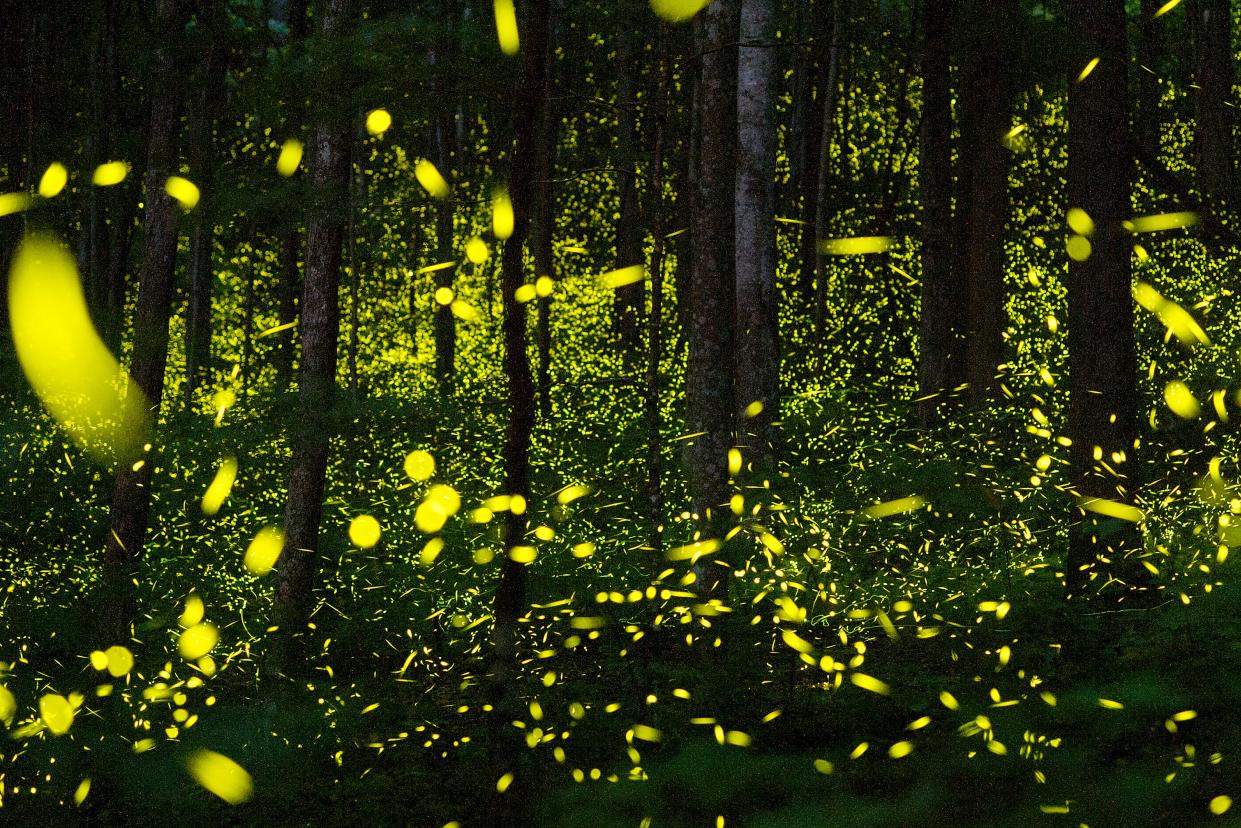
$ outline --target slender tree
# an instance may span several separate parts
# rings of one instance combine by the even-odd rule
[[[539,167],[534,185],[534,214],[532,218],[532,247],[536,276],[555,280],[554,240],[556,229],[556,194],[553,180],[559,132],[556,109],[551,91],[554,87],[554,58],[549,48],[547,55],[548,94],[539,125],[537,142],[541,150]],[[546,420],[552,415],[551,384],[552,339],[551,330],[552,295],[548,293],[538,299],[536,332],[538,353],[537,386],[540,416]]]
[[[294,665],[297,643],[310,608],[317,566],[318,535],[323,501],[331,428],[331,413],[336,391],[337,356],[340,320],[339,295],[345,215],[349,188],[351,123],[347,114],[337,114],[316,125],[311,141],[310,182],[317,196],[307,224],[305,277],[301,305],[300,419],[297,423],[288,480],[288,497],[284,519],[284,545],[279,560],[273,617],[279,629],[267,667],[269,673],[283,673]],[[326,40],[341,36],[350,26],[356,13],[354,0],[321,0],[317,9],[318,34]]]
[[[501,265],[503,304],[504,367],[508,385],[509,416],[504,453],[505,488],[510,496],[530,499],[530,438],[536,415],[535,390],[528,355],[526,307],[517,301],[516,292],[525,283],[524,246],[529,237],[535,180],[545,148],[538,146],[542,116],[548,97],[548,58],[551,27],[549,0],[530,0],[524,6],[521,46],[524,59],[523,80],[513,104],[513,140],[509,189],[514,215],[513,233],[504,243]],[[509,509],[504,528],[504,556],[494,600],[494,621],[492,631],[492,657],[489,672],[489,695],[493,709],[491,737],[493,767],[497,774],[514,773],[519,752],[509,725],[513,712],[512,678],[517,665],[518,626],[526,604],[526,563],[514,559],[513,550],[522,544],[528,522],[523,510]],[[492,825],[516,825],[524,806],[526,783],[520,779],[507,793],[496,797]]]
[[[1070,396],[1069,423],[1071,474],[1076,494],[1087,507],[1093,498],[1131,504],[1135,493],[1137,418],[1136,367],[1131,290],[1130,243],[1121,225],[1130,213],[1131,156],[1124,151],[1128,131],[1126,18],[1123,0],[1069,0],[1067,8],[1070,33],[1083,46],[1082,54],[1101,59],[1094,70],[1080,83],[1071,75],[1068,104],[1069,131],[1068,196],[1070,207],[1084,210],[1094,222],[1090,256],[1070,261],[1068,294]],[[1132,534],[1116,528],[1118,521],[1087,510],[1071,531],[1066,580],[1070,592],[1080,591],[1099,560],[1119,553]]]
[[[198,24],[202,32],[200,74],[190,110],[187,139],[190,173],[206,196],[202,207],[192,217],[190,233],[189,298],[185,337],[186,371],[183,395],[186,406],[190,405],[201,382],[205,379],[210,357],[213,280],[212,257],[215,240],[215,222],[210,210],[217,163],[214,150],[214,132],[218,111],[223,103],[222,91],[227,57],[224,46],[224,8],[214,0],[202,0],[197,11]]]
[[[647,321],[648,347],[644,406],[647,431],[647,495],[649,510],[648,546],[657,554],[661,547],[663,512],[661,417],[660,410],[660,372],[663,332],[662,323],[666,233],[663,198],[665,181],[664,166],[668,95],[671,78],[671,65],[667,28],[661,25],[659,36],[660,69],[653,103],[654,113],[654,129],[649,200],[653,240],[650,266],[651,284],[650,312]]]
[[[452,112],[448,106],[453,94],[447,73],[441,71],[437,77],[440,99],[439,108],[432,118],[437,167],[446,175],[451,170],[456,158],[457,145]],[[434,335],[436,362],[436,376],[442,390],[450,388],[456,365],[456,317],[452,314],[450,304],[435,302]],[[456,259],[454,223],[456,203],[450,196],[439,201],[436,206],[436,234],[440,263]],[[453,2],[444,0],[441,5],[441,18],[449,22],[435,50],[433,61],[438,64],[447,64],[455,47]],[[453,290],[456,266],[435,271],[434,276],[437,290]]]
[[[157,0],[154,8],[156,31],[151,80],[151,110],[143,224],[143,246],[140,282],[133,329],[133,349],[129,374],[157,413],[162,401],[169,340],[169,327],[180,208],[165,191],[166,180],[176,169],[180,91],[174,59],[183,25],[177,0]],[[139,462],[118,468],[114,483],[109,532],[105,545],[103,564],[104,603],[101,618],[104,634],[115,639],[125,637],[136,613],[132,586],[142,552],[148,521],[154,453]]]
[[[639,217],[639,204],[637,180],[637,84],[635,76],[641,67],[639,63],[641,56],[636,44],[637,32],[633,29],[631,15],[618,14],[617,65],[617,186],[619,193],[619,208],[616,226],[616,249],[615,268],[621,268],[642,264],[644,259],[642,226]],[[615,290],[616,323],[626,361],[636,358],[641,345],[640,324],[643,301],[643,281],[637,281]]]
[[[1011,126],[1012,78],[1012,41],[1020,19],[1015,0],[965,0],[961,15],[958,101],[960,106],[957,189],[957,259],[963,269],[962,283],[966,291],[966,376],[974,402],[987,398],[994,386],[1003,351],[1005,272],[1004,232],[1009,212],[1008,192],[1010,152],[1003,142]]]
[[[1135,138],[1144,154],[1152,158],[1158,158],[1159,154],[1162,117],[1160,103],[1161,93],[1159,71],[1164,50],[1163,21],[1156,19],[1155,14],[1163,4],[1163,0],[1141,0],[1136,72],[1138,84],[1138,98],[1134,132]]]
[[[734,393],[735,245],[735,170],[738,129],[736,117],[737,47],[740,0],[713,0],[695,19],[700,58],[699,93],[697,101],[700,134],[694,194],[693,225],[694,258],[687,300],[686,431],[696,436],[686,441],[685,456],[690,495],[703,538],[722,540],[730,493],[727,454],[733,444],[736,406]],[[728,569],[720,565],[704,565],[698,568],[699,588],[704,594],[720,598],[726,586]]]
[[[779,350],[776,269],[775,199],[776,133],[775,101],[778,87],[776,28],[776,10],[774,0],[741,0],[737,98],[738,133],[735,193],[736,346],[735,390],[740,426],[739,440],[747,445],[755,468],[768,475],[774,437],[773,424],[779,417]]]
[[[1233,90],[1234,70],[1231,6],[1230,0],[1192,0],[1189,11],[1193,17],[1196,43],[1196,97],[1195,144],[1199,190],[1208,209],[1206,229],[1217,234],[1220,214],[1230,206],[1235,195]]]
[[[960,351],[962,344],[958,307],[963,290],[959,280],[960,270],[953,261],[952,238],[952,176],[950,58],[952,0],[923,0],[922,11],[923,46],[922,63],[922,118],[919,173],[921,192],[922,290],[919,347],[919,394],[923,401],[920,408],[923,425],[931,425],[943,393],[963,383],[964,375]]]

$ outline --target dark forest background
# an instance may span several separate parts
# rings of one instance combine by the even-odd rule
[[[1241,602],[1231,550],[1240,545],[1241,267],[1236,162],[1236,8],[1227,0],[492,0],[0,0],[0,266],[9,275],[0,348],[0,723],[0,822],[498,826],[1114,825],[1228,823],[1241,781]]]

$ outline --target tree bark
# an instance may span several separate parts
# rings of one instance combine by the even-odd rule
[[[449,306],[435,302],[434,332],[436,360],[436,375],[442,389],[448,390],[455,372],[456,322]],[[456,255],[454,247],[454,219],[455,203],[450,196],[436,205],[436,233],[439,249],[440,261],[452,261]],[[453,162],[452,131],[449,117],[442,113],[435,118],[435,139],[437,150],[437,164],[440,170],[446,174]],[[437,289],[442,288],[452,289],[456,266],[436,271],[434,275]]]
[[[1102,58],[1092,73],[1080,84],[1070,77],[1068,108],[1069,128],[1068,205],[1082,209],[1094,220],[1093,251],[1085,261],[1070,261],[1068,290],[1069,316],[1069,423],[1071,474],[1077,496],[1131,503],[1136,489],[1134,453],[1137,430],[1136,364],[1131,291],[1130,242],[1121,224],[1130,214],[1131,155],[1125,151],[1128,130],[1126,20],[1123,0],[1069,0],[1067,8],[1070,33],[1083,47],[1082,54]],[[1080,591],[1099,565],[1099,556],[1119,556],[1133,532],[1114,529],[1118,521],[1090,514],[1071,528],[1065,581],[1071,594]]]
[[[150,130],[146,179],[142,266],[135,316],[130,374],[137,388],[145,394],[156,416],[161,406],[169,340],[169,327],[180,207],[165,191],[166,178],[175,171],[179,130],[179,94],[174,57],[180,41],[181,22],[177,0],[157,0],[154,10],[158,35],[154,44]],[[102,634],[114,641],[127,640],[136,612],[133,583],[142,552],[149,514],[151,477],[156,455],[152,452],[132,466],[121,466],[116,472],[111,505],[110,526],[103,557],[103,585]]]
[[[617,139],[616,160],[619,197],[619,215],[616,227],[616,250],[615,267],[619,269],[643,263],[644,259],[642,227],[639,218],[639,203],[637,181],[637,103],[635,75],[640,57],[635,42],[636,34],[628,18],[621,16],[617,44]],[[644,297],[644,281],[638,281],[615,290],[616,324],[627,365],[637,356],[641,347],[640,323]]]
[[[762,474],[769,474],[775,438],[773,425],[779,415],[779,372],[778,299],[776,281],[775,189],[776,141],[775,102],[778,84],[775,3],[771,0],[741,0],[737,108],[738,132],[735,197],[736,346],[735,391],[739,421],[739,441],[747,445],[753,467]],[[759,413],[744,413],[754,402],[761,406]]]
[[[531,0],[525,5],[521,46],[524,59],[524,77],[513,107],[513,145],[509,186],[514,215],[514,229],[503,246],[501,268],[503,310],[504,368],[508,383],[509,417],[504,454],[505,493],[530,499],[530,438],[535,420],[535,390],[528,357],[525,306],[516,301],[516,291],[525,283],[524,246],[530,231],[534,181],[544,149],[538,146],[539,128],[548,99],[548,51],[551,31],[549,0]],[[510,724],[518,701],[512,689],[513,674],[517,667],[518,628],[526,605],[526,565],[512,558],[512,550],[523,543],[527,522],[525,512],[508,511],[504,528],[504,555],[494,601],[494,624],[492,630],[492,656],[488,677],[488,694],[493,708],[490,731],[493,769],[497,774],[514,773],[518,778],[506,793],[495,795],[491,825],[521,825],[529,787],[516,768],[521,749],[515,740]]]
[[[268,673],[281,674],[295,667],[299,640],[310,609],[317,568],[316,559],[336,386],[337,356],[340,320],[339,294],[345,214],[349,187],[351,123],[347,117],[318,124],[311,139],[310,183],[316,192],[316,207],[308,219],[302,304],[299,422],[295,426],[284,523],[285,541],[279,561],[275,593],[274,620],[279,629],[267,667]],[[327,40],[341,35],[356,15],[354,0],[322,0],[318,8],[319,34]]]
[[[651,304],[647,322],[648,344],[644,406],[647,431],[647,495],[649,514],[648,546],[657,556],[661,550],[663,526],[662,452],[659,373],[662,356],[663,277],[666,230],[663,205],[665,138],[669,86],[672,79],[667,27],[661,25],[659,36],[660,64],[659,78],[654,100],[654,131],[649,199],[653,240],[650,269],[651,281]]]
[[[841,3],[837,0],[832,3],[827,74],[824,85],[818,148],[817,177],[813,202],[813,220],[814,270],[814,292],[812,318],[820,348],[825,340],[826,314],[826,256],[819,250],[818,241],[829,237],[829,194],[832,172],[831,151],[836,113],[836,93],[840,68],[840,51],[839,42],[842,38]]]
[[[960,282],[960,270],[953,261],[952,238],[952,130],[949,44],[952,16],[952,0],[923,0],[922,19],[924,42],[922,61],[923,107],[919,172],[923,210],[921,221],[922,269],[919,357],[920,418],[924,427],[931,425],[946,393],[964,382],[960,350],[963,344],[959,308],[963,287]]]
[[[196,391],[207,375],[210,359],[212,301],[213,285],[212,258],[215,236],[215,223],[210,211],[215,177],[214,127],[222,101],[221,93],[226,69],[226,55],[224,50],[223,9],[216,0],[205,0],[200,7],[199,16],[206,40],[198,89],[190,113],[187,138],[190,172],[205,197],[191,220],[190,242],[188,315],[185,334],[186,376],[183,388],[183,402],[188,409],[191,405]]]
[[[730,493],[727,454],[733,444],[736,406],[734,390],[735,254],[735,170],[737,143],[737,42],[740,0],[714,0],[695,18],[700,59],[699,121],[700,135],[693,216],[695,251],[688,298],[688,356],[686,368],[686,432],[697,435],[686,441],[685,456],[690,495],[703,538],[722,540]],[[699,591],[706,596],[720,598],[726,593],[728,568],[704,560],[697,570]]]
[[[1234,66],[1231,38],[1231,10],[1229,0],[1191,0],[1189,11],[1193,15],[1196,38],[1196,77],[1197,83],[1195,137],[1198,187],[1209,210],[1203,221],[1206,231],[1217,235],[1220,214],[1231,207],[1235,192],[1233,149],[1233,84]]]
[[[548,96],[538,127],[538,142],[541,152],[535,185],[532,247],[536,277],[547,277],[555,282],[554,241],[556,226],[556,205],[553,181],[559,132],[559,124],[550,93],[554,85],[552,67],[553,58],[549,49],[547,57]],[[552,295],[538,298],[536,331],[538,356],[537,389],[540,416],[545,420],[550,419],[552,413],[551,384],[552,338],[551,330]]]
[[[1140,13],[1140,38],[1137,51],[1138,105],[1135,126],[1135,136],[1145,154],[1153,158],[1158,158],[1160,149],[1161,119],[1159,71],[1164,49],[1163,22],[1154,17],[1155,12],[1163,5],[1163,0],[1141,0]]]
[[[959,95],[960,131],[957,203],[957,259],[963,268],[962,281],[967,291],[965,374],[971,400],[977,403],[989,397],[996,384],[996,371],[1003,355],[1005,254],[1004,233],[1009,210],[1008,183],[1010,152],[1002,142],[1011,124],[1012,79],[1011,75],[1012,49],[1006,48],[1020,19],[1014,0],[968,0],[960,17],[962,34]]]

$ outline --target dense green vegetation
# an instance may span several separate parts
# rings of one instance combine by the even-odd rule
[[[142,361],[139,284],[148,274],[154,205],[178,211],[162,407],[134,456],[56,412],[20,331],[70,341],[70,312],[44,310],[33,329],[12,298],[0,357],[0,823],[602,826],[1224,825],[1241,790],[1241,263],[1230,204],[1198,173],[1200,52],[1206,37],[1192,24],[1207,3],[1132,4],[1130,38],[1163,26],[1154,112],[1133,105],[1140,118],[1156,119],[1157,155],[1132,161],[1131,228],[1137,440],[1117,500],[1081,497],[1071,462],[1068,281],[1073,238],[1093,235],[1067,216],[1068,94],[1088,58],[1060,4],[1015,3],[1012,30],[989,30],[1016,67],[999,221],[1004,267],[1002,353],[993,389],[934,389],[939,406],[928,418],[923,316],[922,7],[877,0],[777,10],[779,92],[773,101],[779,401],[770,448],[745,438],[762,413],[736,400],[726,500],[699,515],[687,426],[687,361],[704,329],[693,321],[694,258],[709,255],[696,225],[703,23],[661,21],[646,3],[550,4],[551,175],[525,170],[529,191],[550,185],[555,208],[538,218],[539,193],[522,191],[523,113],[541,59],[504,55],[504,3],[358,3],[339,32],[324,23],[342,2],[89,3],[98,20],[0,4],[24,46],[4,67],[31,128],[12,126],[0,167],[2,257],[58,237],[76,256],[87,305],[104,341],[126,366]],[[286,238],[311,296],[315,226],[339,226],[334,392],[308,392],[301,350],[290,351],[301,380],[284,376],[282,348],[301,346],[305,318],[282,311]],[[279,538],[295,504],[289,470],[312,432],[330,443],[306,617],[274,600]],[[848,41],[847,57],[832,54],[834,110],[825,139],[827,221],[817,229],[796,129],[808,71],[822,99],[830,45]],[[159,129],[142,127],[137,102],[181,73],[173,137],[194,134],[194,102],[218,84],[208,152],[176,137],[172,167],[142,161]],[[110,570],[102,550],[117,543],[118,469],[150,494],[134,560]],[[190,371],[196,227],[209,227],[209,362]],[[92,216],[132,229],[115,304],[92,262]],[[123,118],[108,131],[87,59],[113,38]],[[528,497],[512,488],[514,411],[531,410]],[[348,146],[344,188],[328,185],[318,148],[335,124]],[[1073,533],[1086,532],[1104,551],[1066,598]],[[151,187],[165,172],[214,183],[182,207]],[[502,627],[508,569],[526,578],[509,654]],[[638,264],[641,330],[625,330],[624,267]],[[513,342],[536,368],[529,400],[512,386]],[[107,160],[130,165],[126,183],[91,183]],[[455,371],[441,371],[444,320],[454,320]],[[624,221],[640,227],[640,262],[624,260]],[[653,526],[648,445],[654,427],[659,520]],[[658,324],[649,324],[653,269],[662,277]],[[835,240],[842,255],[805,255],[807,241]],[[977,43],[954,43],[954,84]],[[535,1],[516,6],[523,50]],[[125,212],[100,192],[153,202]],[[955,5],[954,31],[964,31],[975,2]],[[425,158],[452,186],[436,199]],[[549,380],[537,378],[545,313]],[[163,20],[175,43],[151,44]],[[655,0],[666,11],[708,4]],[[504,294],[516,261],[519,297]]]

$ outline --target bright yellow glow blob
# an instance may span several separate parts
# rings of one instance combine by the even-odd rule
[[[492,197],[492,215],[493,233],[496,238],[501,240],[508,239],[513,233],[515,220],[511,200],[506,190],[497,188]]]
[[[237,458],[230,455],[224,457],[215,476],[202,497],[201,508],[203,513],[208,516],[213,516],[218,512],[230,492],[235,481],[238,468]]]
[[[404,461],[404,470],[407,476],[414,481],[421,482],[427,480],[434,475],[436,466],[433,456],[425,450],[414,450],[407,455]]]
[[[92,183],[97,186],[113,186],[124,181],[128,175],[130,169],[128,163],[121,161],[111,161],[99,165],[94,171],[92,177]]]
[[[203,788],[231,805],[241,804],[249,800],[253,792],[253,783],[250,774],[240,765],[226,756],[209,750],[198,750],[186,760],[187,770],[192,778]]]
[[[432,162],[426,159],[421,159],[415,163],[415,177],[423,188],[433,197],[439,199],[447,198],[451,192],[449,185],[440,172]]]
[[[165,190],[168,195],[176,200],[185,211],[192,210],[200,200],[200,190],[194,183],[180,176],[170,176],[165,183]]]
[[[276,162],[276,167],[278,174],[284,177],[290,177],[296,172],[303,158],[303,145],[299,140],[290,138],[285,141]]]
[[[139,389],[131,385],[126,394],[117,385],[123,372],[94,329],[90,319],[74,259],[51,237],[35,235],[25,238],[14,255],[9,282],[9,305],[12,334],[19,363],[41,402],[78,445],[99,462],[108,466],[137,459],[146,440],[150,421],[147,401]]]
[[[691,19],[710,3],[710,0],[651,0],[650,4],[653,12],[664,21],[675,23],[685,22]]]
[[[359,515],[351,521],[348,531],[350,541],[356,546],[363,549],[369,549],[377,544],[382,532],[379,522],[371,515]]]
[[[284,533],[279,527],[266,526],[257,533],[248,546],[243,559],[244,567],[253,574],[262,576],[271,572],[278,560],[284,545]]]
[[[65,166],[58,162],[52,162],[42,175],[38,185],[38,194],[44,198],[53,198],[63,190],[68,180],[68,172]]]
[[[517,55],[520,45],[516,14],[513,0],[494,0],[494,11],[497,35],[500,49],[506,55]]]
[[[389,112],[382,108],[378,108],[369,112],[366,117],[366,128],[369,134],[373,136],[380,136],[392,126],[392,118]]]

